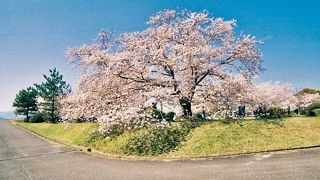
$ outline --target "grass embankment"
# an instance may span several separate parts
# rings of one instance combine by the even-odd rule
[[[309,146],[320,145],[320,117],[292,117],[278,123],[274,123],[262,121],[248,121],[242,122],[242,127],[234,123],[229,124],[221,122],[207,122],[191,131],[188,136],[186,141],[180,144],[180,146],[170,153],[161,155],[163,158],[174,157],[198,157],[233,154],[255,152],[260,151]],[[48,124],[44,123],[38,124],[34,124],[19,122],[20,125],[41,135],[57,141],[93,148],[103,152],[117,154],[125,154],[125,148],[131,138],[134,138],[137,134],[141,134],[141,130],[136,132],[125,133],[115,138],[104,138],[96,137],[94,131],[98,128],[97,124],[88,123],[64,125],[66,124]]]
[[[123,150],[125,145],[126,145],[128,140],[136,134],[132,132],[125,133],[118,137],[113,139],[103,138],[98,137],[96,132],[98,128],[98,124],[94,123],[88,123],[66,124],[60,123],[56,124],[46,123],[26,123],[22,121],[14,121],[14,122],[27,129],[49,139],[55,141],[72,145],[77,145],[95,149],[103,152],[117,154],[124,154]]]
[[[81,145],[85,145],[85,144],[91,133],[95,131],[98,127],[98,125],[94,123],[76,124],[63,124],[39,123],[26,123],[22,121],[14,121],[14,122],[27,129],[47,138],[55,141],[70,144]]]
[[[320,109],[315,109],[314,111],[317,116],[320,116]]]
[[[209,123],[198,128],[189,134],[189,140],[183,143],[177,151],[171,153],[172,156],[189,157],[195,157],[234,154],[256,152],[261,151],[292,148],[320,145],[320,117],[292,117],[278,123],[273,123],[262,121],[251,121],[243,122],[243,127],[236,124],[231,124],[227,125],[222,123]]]

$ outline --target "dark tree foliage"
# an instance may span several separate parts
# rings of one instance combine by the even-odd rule
[[[29,122],[34,123],[40,123],[45,122],[47,118],[46,117],[43,113],[37,112],[39,113],[36,113],[33,115],[31,117],[29,121]]]
[[[44,79],[45,77],[45,81],[40,84],[35,84],[36,87],[38,91],[39,95],[43,100],[44,102],[40,103],[42,112],[48,116],[50,122],[56,122],[59,118],[59,110],[58,112],[59,106],[58,97],[61,95],[71,92],[71,88],[69,84],[65,83],[67,82],[63,80],[63,75],[61,75],[54,67],[53,71],[51,68],[49,71],[49,75],[43,75]]]
[[[35,113],[38,109],[37,104],[37,92],[34,88],[30,87],[27,88],[19,91],[19,92],[16,96],[12,106],[16,108],[15,113],[17,115],[22,115],[26,116],[26,117],[25,121],[29,122],[30,116],[30,115]]]
[[[320,90],[308,88],[305,88],[303,89],[297,93],[296,94],[297,96],[301,96],[305,94],[315,94],[320,93]]]

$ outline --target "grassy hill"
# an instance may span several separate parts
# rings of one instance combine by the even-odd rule
[[[218,155],[245,153],[278,149],[294,148],[298,147],[320,145],[320,117],[293,117],[279,123],[269,123],[261,121],[251,121],[245,122],[243,126],[240,126],[236,124],[225,125],[221,123],[209,123],[194,130],[189,136],[189,140],[183,143],[177,151],[171,153],[172,156],[189,157],[196,157]]]
[[[242,125],[234,123],[214,122],[214,121],[205,123],[194,129],[187,135],[186,140],[168,153],[160,155],[160,158],[177,158],[181,157],[186,158],[195,157],[199,157],[245,153],[261,151],[301,147],[308,146],[320,145],[320,117],[292,117],[280,122],[269,122],[258,120],[242,122]],[[107,153],[122,155],[126,155],[125,147],[134,137],[138,137],[142,133],[149,130],[141,130],[134,132],[127,132],[115,138],[100,138],[95,132],[99,126],[93,123],[71,124],[48,124],[44,123],[38,124],[34,124],[18,122],[21,126],[48,138],[60,142],[88,147]]]
[[[313,94],[320,93],[320,90],[309,88],[305,88],[301,90],[295,95]]]

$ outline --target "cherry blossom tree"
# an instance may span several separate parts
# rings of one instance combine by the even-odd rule
[[[320,101],[320,94],[317,93],[313,94],[304,93],[302,94],[297,94],[292,97],[293,99],[294,106],[297,110],[298,108],[298,113],[300,113],[301,109],[306,107],[310,105],[311,104],[316,101]]]
[[[200,87],[201,93],[197,93],[202,97],[198,97],[195,99],[200,100],[200,105],[203,105],[203,109],[211,110],[207,108],[217,107],[219,111],[217,113],[221,114],[226,117],[232,116],[233,112],[237,111],[237,109],[240,105],[244,105],[247,107],[254,107],[254,85],[252,81],[244,76],[240,75],[236,75],[238,76],[233,76],[225,78],[215,85],[205,86]],[[206,102],[205,104],[202,102]]]
[[[144,106],[144,102],[151,98],[174,105],[180,105],[184,116],[192,116],[192,105],[200,92],[201,87],[208,86],[213,87],[227,77],[242,74],[249,79],[261,71],[261,55],[257,46],[261,43],[252,36],[243,34],[236,36],[234,32],[235,20],[226,21],[221,18],[212,18],[207,11],[197,12],[168,10],[155,14],[148,22],[149,27],[144,31],[128,33],[115,37],[110,32],[101,32],[95,42],[91,45],[84,45],[80,47],[69,49],[67,53],[71,63],[83,70],[79,80],[76,92],[63,100],[66,105],[63,114],[70,114],[65,117],[75,117],[80,115],[97,117],[100,121],[105,122],[128,118],[133,115]]]
[[[267,82],[256,85],[254,92],[255,92],[254,102],[259,106],[264,108],[267,109],[273,106],[279,106],[285,108],[289,107],[287,106],[292,106],[294,99],[292,99],[294,92],[291,84],[282,84],[278,81],[276,82]]]

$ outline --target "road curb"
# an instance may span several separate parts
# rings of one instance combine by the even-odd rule
[[[306,146],[298,147],[286,148],[269,150],[259,151],[249,152],[243,153],[239,153],[220,155],[206,156],[202,156],[191,158],[187,158],[185,159],[192,160],[206,160],[224,158],[231,158],[242,157],[251,155],[255,155],[269,153],[284,152],[284,153],[288,152],[287,153],[297,150],[301,150],[316,149],[320,148],[320,145],[316,145],[312,146]],[[179,159],[182,160],[183,160],[183,158]]]

